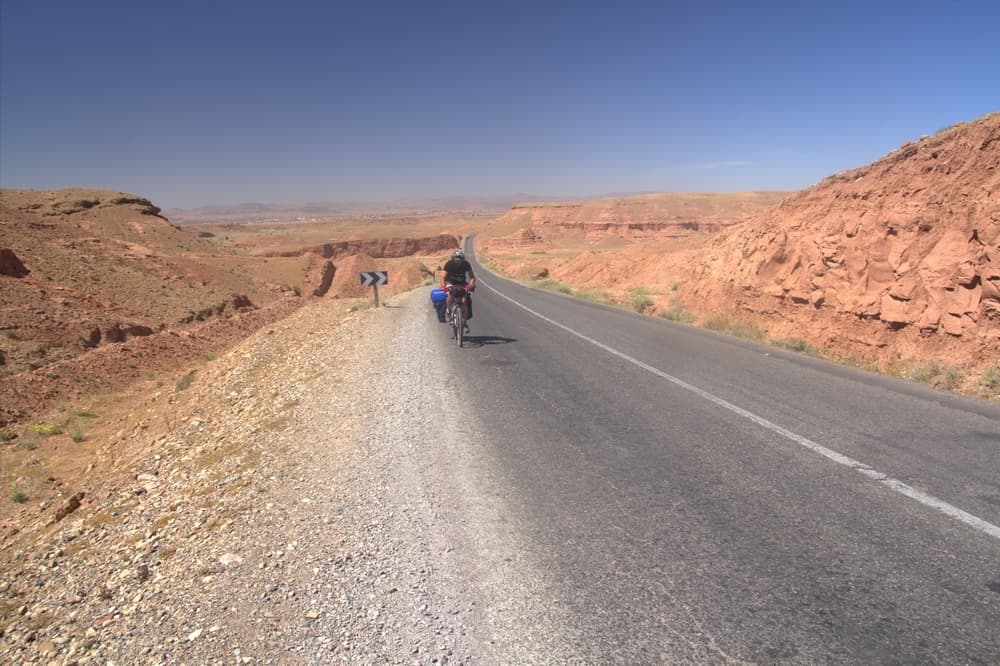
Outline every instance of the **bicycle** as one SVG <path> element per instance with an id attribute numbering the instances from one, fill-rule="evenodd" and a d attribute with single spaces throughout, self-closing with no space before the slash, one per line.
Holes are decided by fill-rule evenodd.
<path id="1" fill-rule="evenodd" d="M 452 296 L 452 306 L 449 315 L 449 319 L 452 329 L 452 338 L 456 340 L 458 346 L 462 348 L 464 341 L 465 330 L 466 324 L 465 323 L 464 306 L 467 292 L 465 287 L 454 285 L 448 286 Z"/>

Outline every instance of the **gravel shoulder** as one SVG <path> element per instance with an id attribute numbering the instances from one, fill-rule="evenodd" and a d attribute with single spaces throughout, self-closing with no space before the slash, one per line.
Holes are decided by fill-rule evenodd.
<path id="1" fill-rule="evenodd" d="M 530 610 L 547 588 L 517 562 L 521 548 L 503 526 L 504 509 L 486 460 L 480 456 L 452 369 L 436 355 L 446 343 L 421 289 L 391 298 L 389 307 L 351 312 L 345 301 L 319 301 L 264 329 L 193 376 L 190 387 L 181 392 L 164 389 L 123 422 L 118 437 L 103 447 L 95 465 L 103 472 L 63 490 L 64 500 L 40 507 L 36 521 L 0 543 L 0 661 L 7 663 L 119 664 L 134 663 L 489 663 L 559 659 Z M 78 506 L 58 518 L 79 489 Z"/>
<path id="2" fill-rule="evenodd" d="M 468 388 L 494 380 L 489 345 L 456 350 L 419 289 L 389 298 L 388 308 L 351 310 L 358 304 L 328 299 L 307 305 L 184 378 L 190 380 L 125 405 L 117 433 L 99 446 L 88 474 L 63 486 L 61 500 L 42 504 L 16 534 L 5 534 L 0 542 L 0 664 L 425 664 L 588 663 L 617 656 L 612 646 L 594 648 L 594 627 L 578 621 L 578 589 L 563 586 L 528 498 L 518 495 L 508 453 L 525 447 L 485 423 L 505 415 L 476 412 L 493 408 Z M 76 508 L 57 519 L 79 492 L 85 493 Z M 464 379 L 478 370 L 478 384 Z"/>

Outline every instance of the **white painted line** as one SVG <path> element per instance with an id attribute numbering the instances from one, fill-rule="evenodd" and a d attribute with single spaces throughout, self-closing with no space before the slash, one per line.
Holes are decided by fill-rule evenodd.
<path id="1" fill-rule="evenodd" d="M 1000 527 L 966 512 L 942 500 L 911 487 L 904 483 L 877 471 L 861 462 L 832 450 L 712 394 L 581 333 L 538 312 L 502 293 L 482 280 L 477 278 L 477 283 L 538 318 L 581 339 L 586 341 L 616 357 L 626 361 L 753 422 L 832 461 L 855 470 L 879 483 L 990 536 L 1000 540 Z"/>

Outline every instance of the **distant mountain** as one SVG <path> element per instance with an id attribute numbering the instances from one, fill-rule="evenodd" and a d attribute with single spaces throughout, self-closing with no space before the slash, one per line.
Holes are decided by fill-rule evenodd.
<path id="1" fill-rule="evenodd" d="M 386 201 L 322 201 L 299 203 L 243 203 L 227 205 L 213 205 L 194 208 L 168 208 L 163 214 L 174 223 L 240 222 L 289 221 L 310 217 L 322 218 L 417 215 L 454 212 L 500 213 L 523 201 L 552 201 L 554 197 L 515 193 L 510 195 L 435 197 L 412 197 Z"/>

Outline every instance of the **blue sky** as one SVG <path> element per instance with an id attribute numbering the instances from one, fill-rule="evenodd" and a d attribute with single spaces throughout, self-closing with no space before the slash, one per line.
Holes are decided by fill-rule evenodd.
<path id="1" fill-rule="evenodd" d="M 522 193 L 581 197 L 616 192 L 803 188 L 836 171 L 868 163 L 908 140 L 1000 109 L 1000 2 L 723 2 L 378 2 L 189 2 L 0 0 L 0 185 L 41 189 L 71 186 L 110 187 L 149 196 L 161 207 L 180 207 L 253 201 L 269 203 Z"/>

